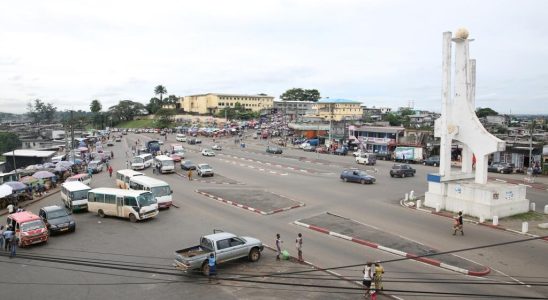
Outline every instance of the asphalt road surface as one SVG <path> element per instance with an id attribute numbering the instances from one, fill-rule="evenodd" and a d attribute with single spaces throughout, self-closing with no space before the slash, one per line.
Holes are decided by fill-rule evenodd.
<path id="1" fill-rule="evenodd" d="M 203 138 L 203 145 L 183 145 L 187 150 L 186 158 L 198 163 L 205 162 L 211 165 L 222 180 L 233 184 L 195 180 L 189 182 L 177 164 L 179 174 L 153 175 L 151 169 L 145 170 L 148 175 L 157 177 L 171 184 L 175 207 L 161 211 L 157 218 L 137 223 L 115 218 L 102 219 L 91 213 L 75 214 L 77 229 L 75 233 L 51 237 L 49 244 L 20 249 L 18 258 L 0 257 L 2 292 L 2 299 L 151 299 L 241 299 L 276 299 L 290 297 L 301 299 L 362 299 L 359 288 L 363 266 L 368 261 L 385 261 L 384 294 L 380 299 L 441 299 L 449 296 L 453 299 L 494 299 L 547 298 L 548 292 L 545 281 L 548 276 L 548 243 L 538 240 L 459 252 L 453 254 L 493 269 L 486 277 L 469 276 L 412 260 L 399 260 L 400 256 L 297 226 L 292 222 L 329 212 L 374 226 L 385 232 L 443 251 L 447 251 L 521 240 L 527 237 L 480 226 L 466 225 L 466 236 L 451 236 L 451 220 L 401 207 L 399 203 L 404 194 L 412 191 L 421 196 L 427 189 L 425 177 L 434 168 L 418 165 L 416 177 L 391 178 L 388 173 L 392 163 L 379 160 L 375 167 L 356 165 L 352 156 L 340 157 L 306 152 L 296 149 L 285 148 L 282 155 L 265 154 L 265 141 L 248 139 L 243 149 L 230 138 L 215 140 L 224 147 L 215 157 L 202 157 L 198 151 L 213 144 L 210 139 Z M 208 284 L 204 278 L 194 274 L 181 274 L 171 266 L 174 250 L 198 244 L 199 236 L 212 233 L 214 229 L 255 237 L 272 246 L 277 232 L 281 234 L 284 249 L 295 255 L 295 237 L 300 231 L 304 236 L 304 260 L 322 268 L 331 268 L 339 277 L 287 262 L 276 262 L 272 253 L 266 250 L 260 262 L 255 265 L 244 260 L 233 263 L 220 271 L 218 283 Z M 304 204 L 304 206 L 264 216 L 199 194 L 195 191 L 219 189 L 235 189 L 230 195 L 237 196 L 246 190 L 263 190 Z M 157 136 L 131 133 L 114 146 L 115 158 L 112 163 L 115 170 L 125 168 L 126 153 L 137 140 L 143 141 Z M 378 179 L 374 185 L 343 183 L 339 178 L 341 170 L 350 166 L 368 170 Z M 114 181 L 104 172 L 93 177 L 92 187 L 115 187 Z M 29 209 L 35 212 L 42 206 L 61 202 L 58 193 L 32 205 Z M 531 196 L 546 200 L 548 193 L 538 191 Z M 169 135 L 164 148 L 175 141 L 175 135 Z M 241 282 L 245 276 L 254 282 Z M 248 205 L 253 205 L 253 199 L 246 199 Z"/>

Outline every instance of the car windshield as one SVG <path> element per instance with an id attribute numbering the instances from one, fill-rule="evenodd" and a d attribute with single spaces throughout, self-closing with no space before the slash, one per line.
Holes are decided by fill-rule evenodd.
<path id="1" fill-rule="evenodd" d="M 155 195 L 153 196 L 159 197 L 166 196 L 171 194 L 171 190 L 169 186 L 161 186 L 157 187 L 152 187 L 151 192 Z"/>
<path id="2" fill-rule="evenodd" d="M 132 161 L 134 163 L 143 163 L 143 158 L 139 157 L 134 157 Z"/>
<path id="3" fill-rule="evenodd" d="M 211 169 L 211 167 L 207 164 L 203 164 L 199 166 L 201 167 L 199 168 L 204 169 Z"/>
<path id="4" fill-rule="evenodd" d="M 37 230 L 35 229 L 43 228 L 44 226 L 43 222 L 39 220 L 35 220 L 35 221 L 28 222 L 21 224 L 21 230 L 24 231 Z"/>
<path id="5" fill-rule="evenodd" d="M 59 209 L 57 210 L 51 211 L 47 213 L 48 219 L 53 219 L 67 216 L 68 214 L 68 212 L 64 209 Z"/>
<path id="6" fill-rule="evenodd" d="M 154 195 L 151 193 L 142 193 L 136 198 L 140 206 L 141 207 L 150 205 L 156 203 L 156 201 Z"/>
<path id="7" fill-rule="evenodd" d="M 76 200 L 80 200 L 87 199 L 88 191 L 90 190 L 78 190 L 80 191 L 76 191 L 72 192 L 71 199 L 72 201 Z"/>
<path id="8" fill-rule="evenodd" d="M 368 174 L 364 171 L 359 171 L 358 174 L 360 176 L 368 176 Z"/>
<path id="9" fill-rule="evenodd" d="M 88 166 L 91 167 L 97 167 L 98 163 L 96 162 L 90 162 Z"/>
<path id="10" fill-rule="evenodd" d="M 173 160 L 166 160 L 162 161 L 162 166 L 174 166 L 174 164 Z"/>
<path id="11" fill-rule="evenodd" d="M 186 161 L 185 160 L 184 165 L 190 166 L 194 165 L 194 163 L 190 161 Z"/>

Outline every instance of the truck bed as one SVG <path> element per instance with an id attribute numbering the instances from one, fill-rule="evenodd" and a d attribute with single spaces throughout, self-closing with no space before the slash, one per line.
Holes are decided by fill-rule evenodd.
<path id="1" fill-rule="evenodd" d="M 194 246 L 192 247 L 179 250 L 176 251 L 177 254 L 182 256 L 183 257 L 187 257 L 189 258 L 202 255 L 207 253 L 211 252 L 210 250 L 203 248 L 198 245 L 199 246 Z"/>

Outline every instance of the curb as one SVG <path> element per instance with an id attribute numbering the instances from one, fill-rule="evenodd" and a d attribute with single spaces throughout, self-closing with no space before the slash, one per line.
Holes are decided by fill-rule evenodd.
<path id="1" fill-rule="evenodd" d="M 23 207 L 26 207 L 37 202 L 46 198 L 50 196 L 60 192 L 61 189 L 60 188 L 53 191 L 42 197 L 28 201 L 21 205 L 19 206 Z M 8 214 L 8 213 L 7 209 L 2 209 L 2 212 L 0 212 L 0 216 L 2 216 Z"/>
<path id="2" fill-rule="evenodd" d="M 470 219 L 463 218 L 463 222 L 469 223 L 490 228 L 508 232 L 525 236 L 536 238 L 540 240 L 547 241 L 548 243 L 548 237 L 544 238 L 539 238 L 541 236 L 528 233 L 524 233 L 520 231 L 499 226 L 500 225 L 494 225 L 486 223 L 481 223 L 477 221 Z M 453 217 L 440 212 L 436 212 L 428 209 L 418 208 L 414 205 L 406 205 L 404 200 L 400 200 L 400 206 L 404 207 L 425 213 L 439 216 L 447 218 L 451 218 Z"/>
<path id="3" fill-rule="evenodd" d="M 211 194 L 197 190 L 194 191 L 198 193 L 205 196 L 222 202 L 228 204 L 254 212 L 258 213 L 262 215 L 269 215 L 289 210 L 296 208 L 305 206 L 305 204 L 303 203 L 289 207 L 282 208 L 267 212 L 245 205 L 232 201 L 224 199 L 225 198 L 215 196 Z"/>
<path id="4" fill-rule="evenodd" d="M 294 221 L 294 224 L 316 231 L 333 236 L 376 249 L 391 253 L 400 256 L 405 257 L 421 262 L 431 265 L 439 267 L 463 274 L 473 276 L 484 276 L 490 273 L 491 268 L 483 266 L 487 269 L 479 272 L 477 271 L 472 271 L 458 267 L 446 264 L 440 261 L 426 257 L 420 257 L 414 254 L 408 253 L 395 249 L 383 246 L 379 244 L 345 235 L 335 232 L 330 231 L 324 228 L 304 223 L 298 221 Z"/>
<path id="5" fill-rule="evenodd" d="M 195 182 L 208 183 L 222 185 L 246 185 L 243 183 L 239 182 L 231 183 L 227 182 L 209 181 L 201 179 L 192 179 L 191 181 Z M 177 175 L 178 175 L 183 178 L 187 178 L 187 176 L 183 174 L 177 172 L 173 172 Z"/>

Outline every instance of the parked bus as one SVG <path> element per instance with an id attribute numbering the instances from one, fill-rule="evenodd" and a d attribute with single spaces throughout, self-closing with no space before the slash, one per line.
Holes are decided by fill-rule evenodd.
<path id="1" fill-rule="evenodd" d="M 172 191 L 168 183 L 158 179 L 146 176 L 137 176 L 130 179 L 129 188 L 133 190 L 144 190 L 152 192 L 156 199 L 159 208 L 169 208 L 172 204 Z"/>
<path id="2" fill-rule="evenodd" d="M 116 173 L 116 186 L 119 188 L 124 189 L 128 189 L 129 187 L 129 181 L 131 177 L 144 175 L 143 173 L 128 169 L 124 169 L 122 170 L 118 170 Z"/>
<path id="3" fill-rule="evenodd" d="M 153 162 L 153 158 L 152 154 L 148 153 L 144 154 L 142 154 L 134 157 L 132 160 L 131 164 L 131 168 L 134 170 L 141 170 L 147 168 L 151 166 Z"/>
<path id="4" fill-rule="evenodd" d="M 75 211 L 86 210 L 86 212 L 88 208 L 87 193 L 91 188 L 81 182 L 77 181 L 71 182 L 66 182 L 62 184 L 61 189 L 61 197 L 64 203 L 65 207 L 74 212 Z"/>
<path id="5" fill-rule="evenodd" d="M 86 185 L 90 185 L 91 181 L 91 177 L 89 174 L 85 173 L 79 173 L 81 174 L 77 174 L 68 178 L 67 178 L 66 182 L 72 182 L 77 181 L 82 183 Z"/>
<path id="6" fill-rule="evenodd" d="M 132 222 L 155 217 L 158 213 L 158 206 L 153 194 L 148 191 L 125 190 L 114 188 L 97 188 L 89 191 L 88 194 L 88 211 L 96 213 L 101 217 L 112 216 L 127 218 Z"/>
<path id="7" fill-rule="evenodd" d="M 167 173 L 171 173 L 175 172 L 175 166 L 174 161 L 172 158 L 165 155 L 159 155 L 154 158 L 154 162 L 156 166 L 159 166 L 159 170 L 161 174 Z"/>

